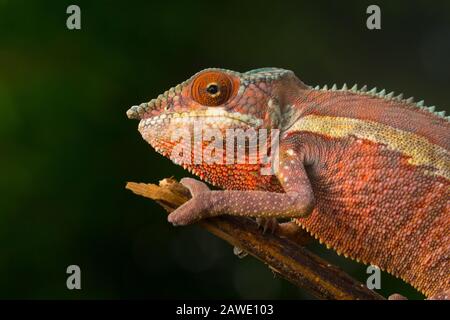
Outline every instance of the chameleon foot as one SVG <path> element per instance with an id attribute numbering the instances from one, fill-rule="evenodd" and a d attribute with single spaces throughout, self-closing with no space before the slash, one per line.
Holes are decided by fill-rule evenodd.
<path id="1" fill-rule="evenodd" d="M 248 254 L 249 253 L 244 250 L 236 246 L 234 246 L 233 251 L 233 252 L 237 257 L 241 259 L 247 256 Z"/>
<path id="2" fill-rule="evenodd" d="M 188 188 L 192 196 L 192 198 L 174 211 L 168 216 L 168 221 L 176 226 L 181 225 L 186 225 L 194 222 L 202 218 L 207 211 L 210 206 L 209 201 L 207 195 L 211 192 L 206 184 L 198 180 L 190 178 L 184 178 L 180 180 L 181 184 Z"/>
<path id="3" fill-rule="evenodd" d="M 269 232 L 273 234 L 276 231 L 279 224 L 276 218 L 263 218 L 257 217 L 256 220 L 257 223 L 259 228 L 261 228 L 264 234 L 268 229 Z"/>
<path id="4" fill-rule="evenodd" d="M 293 221 L 288 222 L 280 223 L 279 223 L 277 227 L 277 233 L 281 236 L 290 240 L 298 244 L 303 246 L 307 244 L 313 240 L 314 238 L 305 230 L 301 228 L 298 224 Z"/>
<path id="5" fill-rule="evenodd" d="M 388 297 L 388 300 L 408 300 L 407 298 L 397 293 L 393 294 Z"/>
<path id="6" fill-rule="evenodd" d="M 293 221 L 279 223 L 276 218 L 256 218 L 256 223 L 257 221 L 259 227 L 262 228 L 263 234 L 268 230 L 270 233 L 275 234 L 288 239 L 298 244 L 303 246 L 309 243 L 313 239 L 311 235 L 300 227 L 298 224 Z"/>

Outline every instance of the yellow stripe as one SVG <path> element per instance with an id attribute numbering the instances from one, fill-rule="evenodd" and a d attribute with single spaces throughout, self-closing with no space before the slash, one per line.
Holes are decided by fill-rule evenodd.
<path id="1" fill-rule="evenodd" d="M 351 118 L 309 115 L 298 120 L 288 131 L 306 131 L 326 135 L 331 137 L 340 138 L 351 136 L 386 145 L 389 149 L 400 152 L 409 157 L 408 162 L 413 165 L 423 165 L 433 167 L 434 171 L 428 171 L 429 174 L 442 176 L 450 180 L 450 156 L 449 151 L 437 145 L 430 143 L 427 139 L 416 134 L 371 121 L 357 119 Z"/>

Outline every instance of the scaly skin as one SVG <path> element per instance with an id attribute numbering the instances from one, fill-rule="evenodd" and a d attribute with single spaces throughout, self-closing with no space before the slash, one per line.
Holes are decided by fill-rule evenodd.
<path id="1" fill-rule="evenodd" d="M 290 71 L 273 68 L 265 68 L 242 73 L 219 69 L 203 70 L 186 81 L 147 103 L 132 107 L 127 113 L 130 118 L 140 119 L 139 129 L 143 137 L 159 152 L 182 165 L 202 179 L 226 190 L 212 191 L 203 183 L 193 179 L 183 179 L 182 183 L 191 190 L 193 198 L 170 215 L 168 220 L 176 225 L 185 225 L 203 218 L 223 214 L 242 215 L 261 218 L 290 218 L 317 238 L 320 242 L 342 254 L 367 264 L 376 265 L 411 284 L 430 298 L 448 298 L 450 286 L 449 267 L 450 239 L 448 234 L 450 222 L 450 123 L 443 113 L 434 113 L 434 107 L 423 107 L 423 101 L 418 103 L 381 91 L 352 88 L 313 88 L 304 84 Z M 178 142 L 171 137 L 179 129 L 189 130 L 192 134 L 195 121 L 207 128 L 217 128 L 225 136 L 225 129 L 280 129 L 279 166 L 273 175 L 262 175 L 259 169 L 265 166 L 258 157 L 256 164 L 192 164 L 175 159 L 172 152 Z M 204 142 L 202 151 L 209 146 Z"/>

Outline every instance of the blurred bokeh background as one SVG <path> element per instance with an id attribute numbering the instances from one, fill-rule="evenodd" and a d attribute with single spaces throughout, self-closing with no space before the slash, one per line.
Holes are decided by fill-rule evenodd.
<path id="1" fill-rule="evenodd" d="M 187 173 L 150 149 L 137 132 L 137 122 L 126 119 L 125 112 L 131 105 L 149 100 L 205 67 L 221 67 L 240 71 L 269 66 L 291 69 L 307 84 L 358 83 L 412 95 L 449 112 L 450 64 L 450 2 L 377 1 L 382 11 L 382 30 L 370 31 L 366 27 L 368 1 L 326 2 L 322 1 L 270 2 L 226 1 L 44 1 L 0 0 L 0 298 L 299 298 L 311 298 L 299 289 L 274 276 L 268 268 L 250 257 L 241 260 L 234 256 L 231 247 L 198 227 L 175 228 L 168 224 L 163 210 L 151 201 L 139 197 L 124 189 L 126 181 L 156 182 L 167 176 L 184 177 Z M 338 256 L 313 242 L 310 248 L 339 266 L 364 283 L 367 276 L 365 266 Z M 400 292 L 411 298 L 424 297 L 401 281 L 383 273 L 381 294 Z M 80 265 L 82 273 L 82 290 L 69 291 L 66 287 L 66 267 L 72 264 Z M 66 9 L 72 3 L 81 7 L 81 30 L 66 29 Z"/>

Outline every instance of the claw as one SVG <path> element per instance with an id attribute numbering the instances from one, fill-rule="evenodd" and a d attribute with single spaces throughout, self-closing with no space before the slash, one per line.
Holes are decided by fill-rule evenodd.
<path id="1" fill-rule="evenodd" d="M 195 179 L 189 178 L 184 178 L 179 182 L 187 188 L 188 188 L 192 196 L 192 198 L 188 201 L 179 207 L 168 216 L 168 221 L 175 226 L 179 226 L 186 225 L 196 222 L 204 217 L 206 213 L 210 206 L 208 199 L 207 193 L 210 192 L 208 186 L 204 183 Z"/>
<path id="2" fill-rule="evenodd" d="M 278 222 L 276 218 L 268 218 L 270 219 L 262 218 L 256 218 L 256 222 L 257 222 L 259 228 L 262 228 L 263 234 L 266 233 L 267 230 L 269 230 L 269 232 L 273 234 L 277 228 L 278 226 Z"/>
<path id="3" fill-rule="evenodd" d="M 233 252 L 237 257 L 241 259 L 247 256 L 248 254 L 249 253 L 244 250 L 236 246 L 234 246 L 233 251 Z"/>

